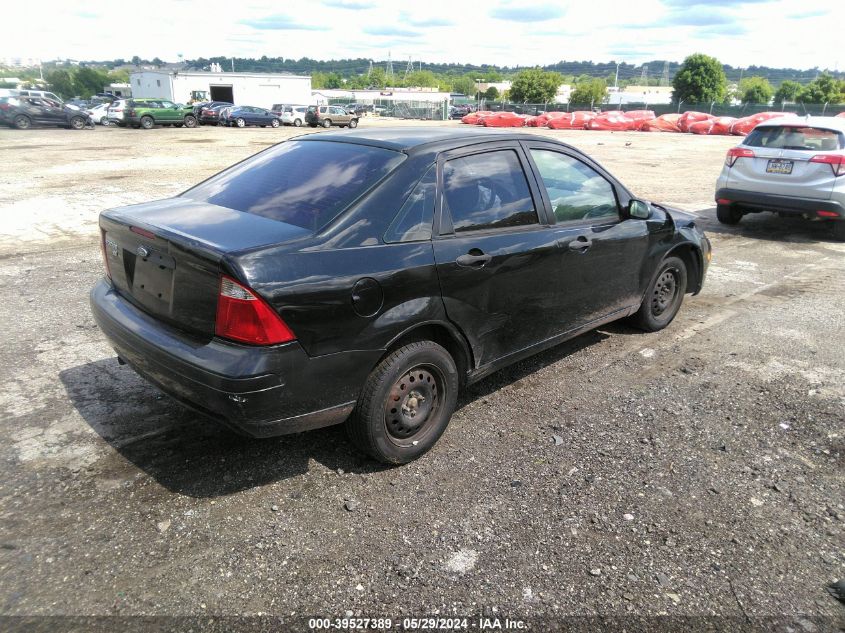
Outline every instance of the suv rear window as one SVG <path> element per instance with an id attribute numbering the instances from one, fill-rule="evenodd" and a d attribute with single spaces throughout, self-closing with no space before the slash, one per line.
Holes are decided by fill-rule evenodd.
<path id="1" fill-rule="evenodd" d="M 764 126 L 755 128 L 746 138 L 742 145 L 753 147 L 761 147 L 779 149 L 787 149 L 821 151 L 833 151 L 845 148 L 845 140 L 842 133 L 832 130 L 810 127 L 794 126 Z"/>
<path id="2" fill-rule="evenodd" d="M 319 141 L 289 141 L 270 148 L 232 167 L 187 191 L 181 195 L 196 201 L 205 202 L 291 224 L 316 232 L 327 224 L 372 186 L 398 166 L 404 159 L 404 154 L 386 149 L 346 143 Z"/>

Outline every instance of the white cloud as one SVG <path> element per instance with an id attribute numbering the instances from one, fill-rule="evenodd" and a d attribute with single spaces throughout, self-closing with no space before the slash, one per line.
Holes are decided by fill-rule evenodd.
<path id="1" fill-rule="evenodd" d="M 520 3 L 510 1 L 466 2 L 431 0 L 423 4 L 401 0 L 317 0 L 288 11 L 283 3 L 255 0 L 150 0 L 143 11 L 130 11 L 130 4 L 93 0 L 71 7 L 59 0 L 50 0 L 36 18 L 24 2 L 5 8 L 0 37 L 0 56 L 88 59 L 158 57 L 170 61 L 215 55 L 328 59 L 356 57 L 403 60 L 508 65 L 543 65 L 562 60 L 625 61 L 634 64 L 655 59 L 679 61 L 693 52 L 704 52 L 734 66 L 762 65 L 801 68 L 833 68 L 845 62 L 837 57 L 838 26 L 845 21 L 845 5 L 827 0 L 803 0 L 799 14 L 790 0 L 722 1 L 715 4 L 693 0 L 650 0 L 614 3 L 612 12 L 605 5 L 575 1 L 531 2 L 520 19 Z"/>

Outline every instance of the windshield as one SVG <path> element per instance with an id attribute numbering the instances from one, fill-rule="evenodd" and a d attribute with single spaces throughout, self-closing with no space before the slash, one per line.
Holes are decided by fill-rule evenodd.
<path id="1" fill-rule="evenodd" d="M 761 147 L 777 149 L 810 150 L 815 151 L 833 151 L 845 148 L 845 140 L 842 133 L 832 130 L 792 125 L 794 126 L 764 126 L 755 128 L 746 138 L 742 145 L 753 147 Z"/>
<path id="2" fill-rule="evenodd" d="M 404 158 L 403 154 L 381 148 L 345 143 L 318 141 L 289 141 L 277 145 L 238 164 L 185 192 L 182 196 L 196 201 L 205 202 L 291 224 L 313 231 L 321 229 L 373 185 L 397 167 Z"/>

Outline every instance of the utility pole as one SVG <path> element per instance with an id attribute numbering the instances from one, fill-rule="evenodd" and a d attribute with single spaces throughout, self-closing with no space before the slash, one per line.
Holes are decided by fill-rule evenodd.
<path id="1" fill-rule="evenodd" d="M 394 81 L 394 73 L 393 64 L 390 51 L 388 53 L 388 58 L 385 71 L 386 77 L 386 86 L 390 86 Z"/>
<path id="2" fill-rule="evenodd" d="M 618 88 L 618 82 L 619 68 L 620 64 L 616 62 L 616 68 L 614 84 L 614 88 Z"/>
<path id="3" fill-rule="evenodd" d="M 235 71 L 234 62 L 234 58 L 232 58 L 231 61 L 232 72 L 234 73 Z"/>

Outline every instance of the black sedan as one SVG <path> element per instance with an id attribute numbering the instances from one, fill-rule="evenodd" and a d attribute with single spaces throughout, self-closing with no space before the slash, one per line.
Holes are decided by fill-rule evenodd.
<path id="1" fill-rule="evenodd" d="M 6 97 L 0 98 L 0 125 L 5 125 L 19 129 L 27 129 L 38 126 L 47 127 L 62 127 L 80 130 L 88 126 L 93 128 L 93 123 L 88 113 L 68 107 L 47 98 L 31 96 L 22 96 L 18 97 Z"/>
<path id="2" fill-rule="evenodd" d="M 193 109 L 194 115 L 201 124 L 206 125 L 215 125 L 219 122 L 218 117 L 220 110 L 225 107 L 232 107 L 233 104 L 229 102 L 215 101 L 195 105 Z"/>
<path id="3" fill-rule="evenodd" d="M 280 118 L 268 110 L 261 108 L 249 106 L 235 106 L 219 110 L 218 125 L 239 127 L 254 126 L 267 127 L 265 126 L 279 127 L 280 123 Z"/>
<path id="4" fill-rule="evenodd" d="M 710 258 L 710 243 L 689 216 L 636 198 L 596 162 L 570 146 L 537 136 L 481 130 L 406 128 L 311 135 L 278 144 L 224 171 L 176 197 L 103 212 L 100 217 L 106 277 L 93 288 L 90 299 L 95 318 L 123 362 L 182 403 L 250 436 L 271 436 L 345 422 L 353 444 L 384 463 L 406 463 L 428 451 L 447 427 L 460 388 L 516 361 L 624 316 L 646 331 L 662 330 L 675 318 L 685 294 L 700 292 Z"/>

